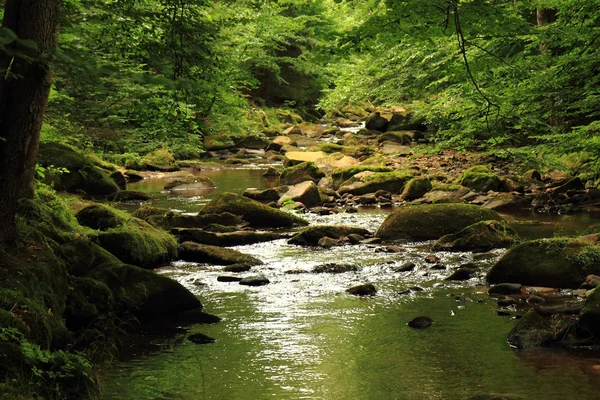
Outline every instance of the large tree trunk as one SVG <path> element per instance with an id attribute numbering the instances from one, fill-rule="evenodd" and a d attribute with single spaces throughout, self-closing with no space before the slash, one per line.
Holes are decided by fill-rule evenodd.
<path id="1" fill-rule="evenodd" d="M 20 40 L 29 40 L 36 44 L 36 49 L 18 41 L 12 44 L 9 52 L 0 52 L 0 243 L 14 240 L 16 236 L 15 217 L 17 202 L 21 197 L 33 195 L 32 184 L 37 155 L 40 131 L 50 89 L 51 72 L 49 63 L 56 45 L 57 17 L 60 0 L 6 0 L 5 11 L 2 26 L 13 31 Z"/>

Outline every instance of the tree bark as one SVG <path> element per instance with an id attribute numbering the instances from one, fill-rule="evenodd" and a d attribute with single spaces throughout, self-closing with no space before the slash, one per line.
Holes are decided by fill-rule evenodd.
<path id="1" fill-rule="evenodd" d="M 10 45 L 8 51 L 0 51 L 0 243 L 13 241 L 16 237 L 15 217 L 18 200 L 24 196 L 33 196 L 32 185 L 38 148 L 40 131 L 50 89 L 51 74 L 50 63 L 57 41 L 57 17 L 59 6 L 59 0 L 7 0 L 2 26 L 13 31 L 19 39 Z M 29 40 L 36 44 L 36 48 L 23 44 L 21 40 Z"/>

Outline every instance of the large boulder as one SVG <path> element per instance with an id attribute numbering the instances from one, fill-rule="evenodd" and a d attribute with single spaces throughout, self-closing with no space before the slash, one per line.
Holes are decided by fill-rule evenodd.
<path id="1" fill-rule="evenodd" d="M 281 174 L 280 179 L 281 184 L 290 185 L 294 185 L 302 182 L 309 181 L 318 182 L 321 178 L 325 177 L 325 173 L 317 167 L 317 165 L 313 162 L 304 162 L 284 169 Z"/>
<path id="2" fill-rule="evenodd" d="M 399 208 L 392 212 L 384 221 L 375 235 L 384 240 L 408 240 L 415 241 L 434 240 L 446 235 L 455 233 L 476 222 L 488 220 L 501 220 L 500 216 L 496 212 L 477 206 L 465 204 L 433 204 L 429 205 L 416 205 Z"/>
<path id="3" fill-rule="evenodd" d="M 412 178 L 406 185 L 402 194 L 403 199 L 407 201 L 414 200 L 420 198 L 432 189 L 432 185 L 429 178 Z"/>
<path id="4" fill-rule="evenodd" d="M 122 309 L 128 311 L 139 317 L 150 317 L 165 314 L 169 314 L 184 311 L 201 309 L 202 305 L 196 297 L 176 281 L 147 270 L 132 265 L 122 264 L 106 264 L 97 268 L 90 273 L 89 277 L 104 283 L 110 289 L 117 304 Z"/>
<path id="5" fill-rule="evenodd" d="M 318 188 L 313 181 L 306 181 L 289 187 L 287 192 L 284 193 L 278 201 L 278 205 L 283 205 L 287 199 L 288 200 L 301 203 L 308 208 L 311 208 L 322 204 L 321 195 Z"/>
<path id="6" fill-rule="evenodd" d="M 501 188 L 502 184 L 500 177 L 485 166 L 481 165 L 478 165 L 471 167 L 462 172 L 457 182 L 461 185 L 478 192 L 497 191 Z"/>
<path id="7" fill-rule="evenodd" d="M 454 234 L 445 235 L 435 242 L 432 247 L 432 251 L 461 251 L 484 252 L 497 248 L 506 248 L 514 244 L 516 237 L 516 233 L 503 222 L 495 221 L 481 221 L 469 226 Z"/>
<path id="8" fill-rule="evenodd" d="M 366 129 L 371 130 L 375 130 L 381 132 L 385 132 L 388 126 L 389 122 L 386 118 L 382 117 L 379 112 L 374 112 L 376 113 L 371 114 L 366 121 L 365 125 Z"/>
<path id="9" fill-rule="evenodd" d="M 237 148 L 260 149 L 264 149 L 268 147 L 270 143 L 269 139 L 264 135 L 247 135 L 238 139 L 235 144 Z"/>
<path id="10" fill-rule="evenodd" d="M 600 248 L 582 240 L 562 238 L 553 238 L 535 240 L 522 243 L 512 248 L 491 268 L 486 277 L 489 283 L 514 282 L 524 285 L 565 288 L 577 288 L 585 279 L 588 274 L 600 274 Z"/>
<path id="11" fill-rule="evenodd" d="M 573 330 L 576 324 L 575 316 L 567 314 L 559 314 L 543 313 L 536 310 L 530 310 L 520 319 L 509 333 L 507 339 L 511 345 L 521 349 L 533 348 L 537 347 L 550 345 L 563 339 L 569 331 Z"/>
<path id="12" fill-rule="evenodd" d="M 596 337 L 600 337 L 600 286 L 598 286 L 590 292 L 589 292 L 586 298 L 585 304 L 583 308 L 580 313 L 579 318 L 580 324 L 588 330 L 592 335 Z"/>
<path id="13" fill-rule="evenodd" d="M 339 189 L 339 193 L 343 194 L 347 193 L 355 195 L 360 195 L 377 192 L 379 190 L 384 190 L 393 193 L 398 193 L 402 191 L 409 180 L 414 177 L 408 173 L 399 171 L 389 172 L 377 172 L 365 171 L 357 174 L 343 183 Z"/>
<path id="14" fill-rule="evenodd" d="M 321 159 L 327 157 L 327 153 L 320 151 L 313 152 L 307 151 L 288 151 L 285 153 L 284 164 L 286 166 L 291 166 L 299 164 L 303 162 L 316 162 Z"/>
<path id="15" fill-rule="evenodd" d="M 59 257 L 66 262 L 71 274 L 78 277 L 84 276 L 100 265 L 109 263 L 112 264 L 118 264 L 122 262 L 119 259 L 103 248 L 87 239 L 79 238 L 71 241 L 55 249 L 54 253 Z"/>
<path id="16" fill-rule="evenodd" d="M 221 265 L 242 265 L 251 266 L 260 265 L 263 263 L 259 259 L 232 249 L 224 248 L 216 246 L 200 244 L 192 242 L 183 242 L 179 248 L 179 255 L 182 260 L 191 262 Z"/>
<path id="17" fill-rule="evenodd" d="M 309 246 L 317 246 L 320 239 L 326 237 L 337 239 L 353 234 L 357 234 L 363 236 L 369 236 L 370 232 L 367 229 L 345 226 L 312 226 L 302 230 L 292 237 L 288 242 L 289 244 Z"/>
<path id="18" fill-rule="evenodd" d="M 93 204 L 83 208 L 75 215 L 80 225 L 88 227 L 97 230 L 105 230 L 118 227 L 124 225 L 131 217 L 123 212 L 101 204 Z"/>
<path id="19" fill-rule="evenodd" d="M 269 207 L 263 204 L 240 195 L 229 193 L 223 193 L 204 206 L 197 216 L 200 217 L 207 214 L 213 214 L 230 213 L 241 217 L 253 227 L 290 227 L 296 225 L 306 225 L 309 223 L 303 219 L 292 214 Z"/>
<path id="20" fill-rule="evenodd" d="M 59 173 L 54 173 L 53 169 L 47 170 L 46 179 L 54 183 L 55 187 L 59 189 L 74 193 L 80 192 L 84 192 L 90 195 L 108 195 L 119 191 L 119 188 L 109 174 L 102 169 L 94 165 L 90 159 L 69 146 L 52 142 L 42 142 L 39 147 L 38 164 L 43 167 L 50 168 L 63 168 L 64 170 Z"/>

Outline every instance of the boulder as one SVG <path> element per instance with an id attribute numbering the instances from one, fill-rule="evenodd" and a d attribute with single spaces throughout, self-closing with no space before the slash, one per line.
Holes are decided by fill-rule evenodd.
<path id="1" fill-rule="evenodd" d="M 517 211 L 522 210 L 529 207 L 529 203 L 523 196 L 515 194 L 508 193 L 504 193 L 487 200 L 483 205 L 483 207 L 500 212 L 513 212 Z"/>
<path id="2" fill-rule="evenodd" d="M 203 244 L 226 247 L 259 243 L 281 239 L 289 238 L 291 234 L 280 232 L 262 232 L 246 231 L 220 232 L 211 232 L 203 229 L 193 228 L 174 228 L 170 231 L 176 236 L 179 237 L 181 242 L 190 241 Z"/>
<path id="3" fill-rule="evenodd" d="M 219 265 L 245 265 L 250 266 L 261 265 L 262 261 L 254 257 L 232 249 L 209 245 L 205 245 L 192 242 L 183 242 L 179 248 L 179 255 L 182 260 L 192 262 Z"/>
<path id="4" fill-rule="evenodd" d="M 402 114 L 398 113 L 394 113 L 392 116 L 388 125 L 388 130 L 393 131 L 425 131 L 426 127 L 422 118 L 414 117 L 411 113 Z"/>
<path id="5" fill-rule="evenodd" d="M 386 218 L 375 235 L 384 240 L 408 240 L 415 241 L 434 240 L 448 234 L 453 234 L 476 222 L 488 220 L 500 220 L 500 216 L 495 212 L 478 206 L 463 204 L 433 204 L 429 205 L 408 206 L 396 209 Z"/>
<path id="6" fill-rule="evenodd" d="M 111 290 L 103 283 L 95 279 L 87 277 L 77 277 L 72 280 L 72 290 L 67 294 L 66 307 L 64 314 L 66 325 L 71 331 L 78 331 L 91 325 L 101 316 L 114 311 L 115 302 Z"/>
<path id="7" fill-rule="evenodd" d="M 123 212 L 101 204 L 93 204 L 83 208 L 75 215 L 80 225 L 99 230 L 105 230 L 118 227 L 124 225 L 131 218 Z"/>
<path id="8" fill-rule="evenodd" d="M 432 318 L 427 316 L 418 316 L 420 317 L 416 317 L 407 323 L 409 327 L 420 329 L 426 328 L 431 326 L 433 322 Z"/>
<path id="9" fill-rule="evenodd" d="M 502 182 L 499 176 L 483 165 L 477 165 L 464 170 L 458 179 L 457 183 L 468 188 L 478 192 L 497 191 L 501 188 Z"/>
<path id="10" fill-rule="evenodd" d="M 121 190 L 125 190 L 126 187 L 127 179 L 124 174 L 120 171 L 113 171 L 109 176 L 117 185 Z"/>
<path id="11" fill-rule="evenodd" d="M 223 193 L 202 208 L 198 215 L 198 217 L 208 214 L 218 215 L 227 212 L 241 217 L 252 226 L 257 228 L 266 227 L 291 227 L 295 225 L 306 225 L 309 223 L 303 219 L 292 214 L 269 207 L 261 203 L 233 193 Z"/>
<path id="12" fill-rule="evenodd" d="M 286 200 L 290 200 L 302 203 L 305 207 L 310 208 L 320 205 L 322 203 L 321 196 L 318 188 L 313 181 L 307 181 L 290 187 L 289 187 L 287 192 L 284 193 L 278 201 L 279 206 L 283 205 Z"/>
<path id="13" fill-rule="evenodd" d="M 519 283 L 500 283 L 488 289 L 488 294 L 493 296 L 498 295 L 517 295 L 522 293 L 523 286 Z"/>
<path id="14" fill-rule="evenodd" d="M 392 172 L 395 170 L 390 167 L 379 166 L 373 165 L 360 165 L 358 166 L 352 166 L 337 168 L 332 171 L 331 176 L 333 188 L 337 190 L 343 183 L 355 175 L 361 172 L 367 171 L 378 172 Z"/>
<path id="15" fill-rule="evenodd" d="M 415 200 L 423 196 L 432 189 L 432 185 L 429 178 L 412 178 L 406 185 L 402 193 L 402 198 L 407 201 Z"/>
<path id="16" fill-rule="evenodd" d="M 436 241 L 432 247 L 432 251 L 461 251 L 484 252 L 497 248 L 507 248 L 514 244 L 516 238 L 516 234 L 505 222 L 495 221 L 481 221 L 467 227 L 454 234 L 445 235 Z"/>
<path id="17" fill-rule="evenodd" d="M 459 267 L 458 269 L 454 271 L 451 275 L 446 278 L 445 279 L 445 280 L 450 281 L 463 281 L 471 279 L 476 274 L 476 270 L 474 268 L 464 267 Z"/>
<path id="18" fill-rule="evenodd" d="M 369 283 L 368 284 L 364 284 L 355 286 L 347 289 L 346 292 L 353 295 L 358 296 L 373 296 L 375 295 L 377 291 L 374 285 Z"/>
<path id="19" fill-rule="evenodd" d="M 125 190 L 120 191 L 112 194 L 108 196 L 108 200 L 115 202 L 134 202 L 145 201 L 150 200 L 155 198 L 155 196 L 147 193 L 137 191 Z"/>
<path id="20" fill-rule="evenodd" d="M 570 330 L 573 330 L 577 323 L 575 316 L 558 314 L 550 315 L 543 315 L 534 310 L 530 310 L 520 319 L 509 333 L 507 339 L 511 345 L 521 349 L 531 348 L 550 345 L 563 339 Z"/>
<path id="21" fill-rule="evenodd" d="M 252 276 L 244 278 L 240 281 L 239 282 L 240 285 L 251 286 L 262 286 L 266 285 L 270 283 L 269 279 L 262 275 L 258 275 L 256 276 Z"/>
<path id="22" fill-rule="evenodd" d="M 388 131 L 379 136 L 378 141 L 380 143 L 386 142 L 386 141 L 398 143 L 404 145 L 409 145 L 412 141 L 412 136 L 406 132 L 398 131 Z"/>
<path id="23" fill-rule="evenodd" d="M 381 144 L 380 149 L 380 153 L 384 155 L 397 155 L 406 156 L 411 154 L 411 147 L 406 145 L 398 144 L 400 143 L 390 141 L 386 141 Z"/>
<path id="24" fill-rule="evenodd" d="M 281 184 L 294 185 L 306 181 L 312 181 L 316 183 L 322 178 L 325 177 L 325 173 L 317 167 L 317 165 L 313 162 L 304 162 L 288 168 L 286 168 L 282 171 L 280 179 Z"/>
<path id="25" fill-rule="evenodd" d="M 600 290 L 597 286 L 596 288 L 590 291 L 586 297 L 586 300 L 584 306 L 579 315 L 580 324 L 588 330 L 592 335 L 596 337 L 600 337 Z"/>
<path id="26" fill-rule="evenodd" d="M 77 277 L 81 277 L 86 275 L 100 265 L 108 263 L 111 264 L 120 264 L 121 262 L 118 258 L 103 248 L 87 239 L 79 238 L 71 241 L 55 249 L 54 252 L 58 257 L 65 261 L 71 274 Z"/>
<path id="27" fill-rule="evenodd" d="M 184 311 L 201 309 L 202 305 L 196 297 L 176 281 L 153 272 L 132 265 L 122 264 L 106 264 L 93 270 L 88 276 L 104 283 L 111 291 L 118 307 L 138 317 L 149 317 L 180 312 Z"/>
<path id="28" fill-rule="evenodd" d="M 204 136 L 204 149 L 207 151 L 214 151 L 223 150 L 235 147 L 235 142 L 233 137 L 228 135 L 213 135 L 209 136 Z"/>
<path id="29" fill-rule="evenodd" d="M 336 239 L 353 234 L 358 234 L 364 236 L 371 235 L 367 229 L 344 226 L 312 226 L 302 230 L 292 237 L 288 242 L 289 244 L 307 246 L 317 246 L 320 239 L 326 237 Z"/>
<path id="30" fill-rule="evenodd" d="M 376 113 L 371 114 L 366 121 L 365 125 L 366 129 L 371 130 L 375 130 L 381 132 L 385 132 L 388 126 L 389 122 L 386 118 L 382 117 L 379 112 L 374 112 Z"/>
<path id="31" fill-rule="evenodd" d="M 551 238 L 528 241 L 513 247 L 491 268 L 486 277 L 489 283 L 514 282 L 525 285 L 564 288 L 577 288 L 585 279 L 588 274 L 600 274 L 600 248 L 582 240 L 562 238 Z"/>
<path id="32" fill-rule="evenodd" d="M 343 183 L 342 184 L 339 189 L 339 193 L 342 194 L 349 193 L 355 195 L 360 195 L 377 192 L 379 190 L 385 190 L 394 193 L 398 193 L 402 191 L 407 183 L 413 176 L 408 173 L 396 171 L 392 172 L 376 172 L 366 171 L 358 173 Z"/>
<path id="33" fill-rule="evenodd" d="M 246 189 L 242 195 L 256 201 L 264 202 L 277 201 L 280 197 L 280 193 L 278 189 L 272 188 L 266 189 Z"/>
<path id="34" fill-rule="evenodd" d="M 258 149 L 264 149 L 268 147 L 270 143 L 269 139 L 264 135 L 248 135 L 240 137 L 235 143 L 236 148 Z"/>
<path id="35" fill-rule="evenodd" d="M 312 270 L 313 273 L 330 273 L 334 274 L 350 272 L 354 272 L 358 271 L 358 267 L 355 265 L 349 264 L 327 263 L 326 264 L 316 265 Z"/>
<path id="36" fill-rule="evenodd" d="M 303 151 L 292 151 L 294 150 L 285 152 L 284 163 L 285 166 L 290 166 L 299 164 L 303 162 L 316 162 L 321 159 L 327 157 L 327 153 L 320 151 L 315 152 Z"/>

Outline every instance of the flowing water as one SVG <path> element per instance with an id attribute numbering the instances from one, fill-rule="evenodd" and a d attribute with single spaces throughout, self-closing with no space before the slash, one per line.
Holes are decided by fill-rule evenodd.
<path id="1" fill-rule="evenodd" d="M 133 340 L 123 354 L 123 360 L 110 369 L 104 379 L 104 398 L 140 400 L 177 399 L 251 400 L 258 399 L 366 399 L 465 399 L 477 393 L 502 392 L 524 395 L 532 399 L 597 399 L 600 380 L 600 354 L 587 350 L 542 349 L 518 351 L 508 345 L 505 338 L 516 320 L 496 315 L 497 305 L 487 294 L 483 279 L 485 270 L 502 254 L 502 250 L 476 255 L 469 253 L 436 253 L 445 269 L 435 269 L 424 260 L 430 243 L 408 243 L 401 253 L 377 253 L 377 246 L 364 245 L 337 247 L 329 250 L 301 248 L 279 241 L 236 247 L 240 251 L 257 256 L 265 263 L 240 276 L 263 274 L 271 281 L 270 285 L 255 288 L 217 281 L 222 267 L 177 262 L 159 272 L 176 279 L 200 297 L 206 312 L 222 317 L 222 322 L 212 325 L 195 325 L 189 328 L 157 327 Z M 575 233 L 594 221 L 589 216 L 537 216 L 527 214 L 507 217 L 515 229 L 528 238 Z M 245 187 L 267 187 L 273 184 L 262 179 L 260 168 L 210 172 L 221 190 L 241 192 Z M 354 214 L 340 214 L 325 217 L 309 216 L 312 224 L 346 224 L 375 230 L 387 214 L 377 208 Z M 190 212 L 196 211 L 216 193 L 207 193 L 184 198 L 165 193 L 159 195 L 156 204 Z M 452 283 L 443 280 L 452 268 L 472 261 L 483 268 L 480 275 L 465 283 Z M 309 272 L 314 266 L 328 262 L 347 263 L 358 266 L 358 271 L 339 274 L 318 274 Z M 372 282 L 378 289 L 377 296 L 359 299 L 344 292 L 347 287 L 365 282 Z M 420 314 L 429 316 L 435 321 L 429 329 L 415 330 L 405 324 Z M 197 345 L 185 339 L 191 333 L 202 333 L 217 339 L 213 344 Z M 142 181 L 130 188 L 158 193 L 165 182 Z M 417 268 L 409 272 L 395 272 L 405 262 L 414 262 Z"/>

